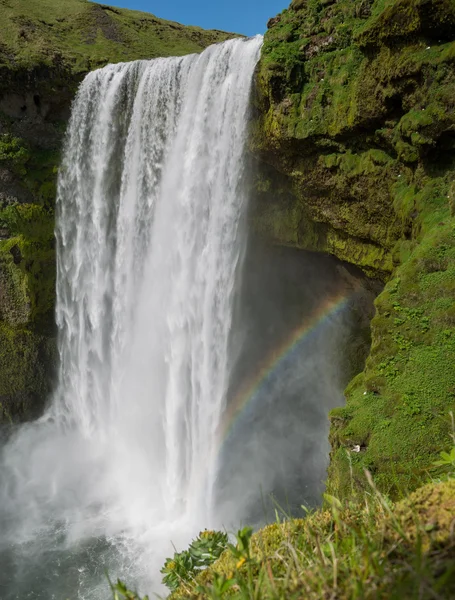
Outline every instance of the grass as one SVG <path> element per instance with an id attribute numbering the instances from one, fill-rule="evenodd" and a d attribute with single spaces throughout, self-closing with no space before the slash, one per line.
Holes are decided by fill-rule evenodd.
<path id="1" fill-rule="evenodd" d="M 437 468 L 433 465 L 435 458 L 443 448 L 450 427 L 447 412 L 455 409 L 455 376 L 452 366 L 455 362 L 455 220 L 451 217 L 445 198 L 438 203 L 430 202 L 427 197 L 421 206 L 422 231 L 420 243 L 415 245 L 376 301 L 376 315 L 372 323 L 372 346 L 365 371 L 351 383 L 346 392 L 347 406 L 333 411 L 331 415 L 332 425 L 331 439 L 333 451 L 330 469 L 331 489 L 340 496 L 352 493 L 345 477 L 352 471 L 359 489 L 367 485 L 362 471 L 366 468 L 372 473 L 381 490 L 396 497 L 402 490 L 415 488 L 425 480 L 429 471 L 437 475 Z M 351 448 L 358 444 L 363 449 L 359 454 L 351 454 Z"/>
<path id="2" fill-rule="evenodd" d="M 76 72 L 85 72 L 108 62 L 120 62 L 164 56 L 173 56 L 199 52 L 209 45 L 230 38 L 234 35 L 216 30 L 206 31 L 198 27 L 189 27 L 161 19 L 152 14 L 111 7 L 82 0 L 0 0 L 0 10 L 2 25 L 0 36 L 0 63 L 9 69 L 34 68 L 43 66 L 59 68 L 64 66 Z"/>
<path id="3" fill-rule="evenodd" d="M 454 535 L 455 493 L 455 481 L 451 479 L 426 485 L 405 499 L 395 504 L 378 492 L 370 478 L 370 488 L 359 504 L 352 501 L 341 502 L 332 496 L 326 496 L 324 508 L 310 513 L 303 519 L 291 519 L 269 525 L 252 535 L 250 530 L 245 529 L 238 533 L 236 544 L 229 546 L 217 561 L 189 581 L 185 580 L 170 596 L 170 600 L 191 599 L 219 600 L 230 598 L 237 600 L 295 600 L 303 598 L 307 600 L 353 600 L 452 599 L 455 593 L 455 539 Z M 115 600 L 140 600 L 120 582 L 112 587 Z"/>

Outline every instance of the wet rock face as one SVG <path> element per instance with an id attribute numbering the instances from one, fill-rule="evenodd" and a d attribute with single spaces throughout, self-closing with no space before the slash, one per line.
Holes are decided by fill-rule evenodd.
<path id="1" fill-rule="evenodd" d="M 332 456 L 328 484 L 333 493 L 343 496 L 368 486 L 362 472 L 368 469 L 381 489 L 392 495 L 419 486 L 441 450 L 449 446 L 449 411 L 455 409 L 455 374 L 445 366 L 455 361 L 455 328 L 453 292 L 455 288 L 455 183 L 455 4 L 449 0 L 396 0 L 385 3 L 375 0 L 295 0 L 267 32 L 257 76 L 256 107 L 249 147 L 259 166 L 251 217 L 253 227 L 262 237 L 279 244 L 329 253 L 362 269 L 368 275 L 388 283 L 376 301 L 376 314 L 372 322 L 372 346 L 365 370 L 347 387 L 347 406 L 333 411 L 331 436 Z"/>
<path id="2" fill-rule="evenodd" d="M 38 67 L 28 71 L 19 70 L 14 72 L 5 67 L 0 67 L 0 76 L 2 80 L 0 87 L 0 134 L 11 134 L 25 141 L 38 151 L 43 150 L 59 150 L 65 127 L 70 115 L 72 98 L 83 75 L 73 75 L 69 69 Z"/>
<path id="3" fill-rule="evenodd" d="M 51 389 L 52 376 L 56 361 L 55 330 L 53 322 L 55 287 L 55 257 L 53 231 L 55 190 L 58 160 L 66 119 L 69 115 L 72 94 L 77 83 L 50 90 L 53 73 L 18 73 L 8 75 L 8 83 L 3 80 L 0 92 L 0 346 L 0 421 L 12 421 L 32 418 L 40 412 Z"/>

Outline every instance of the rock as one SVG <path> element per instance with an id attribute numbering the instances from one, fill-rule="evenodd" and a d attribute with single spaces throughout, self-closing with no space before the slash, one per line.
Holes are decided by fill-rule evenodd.
<path id="1" fill-rule="evenodd" d="M 271 18 L 267 23 L 267 29 L 269 29 L 276 25 L 276 24 L 280 23 L 281 19 L 281 17 L 279 14 L 278 16 Z"/>
<path id="2" fill-rule="evenodd" d="M 455 4 L 447 0 L 395 0 L 384 6 L 362 0 L 342 0 L 316 3 L 294 0 L 279 22 L 267 32 L 256 80 L 255 115 L 249 146 L 268 185 L 257 189 L 251 216 L 252 225 L 259 235 L 273 243 L 327 253 L 362 269 L 369 276 L 387 283 L 376 301 L 376 314 L 372 321 L 372 345 L 366 368 L 346 389 L 347 406 L 333 412 L 330 437 L 332 449 L 328 483 L 329 493 L 342 497 L 369 488 L 363 472 L 370 470 L 379 489 L 393 497 L 421 485 L 448 437 L 448 413 L 455 410 L 455 397 L 448 392 L 455 387 L 455 372 L 449 366 L 455 363 L 455 306 L 452 293 L 455 288 L 455 106 L 453 100 L 455 96 Z M 363 449 L 350 463 L 346 450 L 355 444 Z"/>

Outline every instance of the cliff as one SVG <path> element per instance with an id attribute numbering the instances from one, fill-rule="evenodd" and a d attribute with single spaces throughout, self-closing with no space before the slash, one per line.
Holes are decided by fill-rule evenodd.
<path id="1" fill-rule="evenodd" d="M 257 231 L 274 243 L 330 253 L 363 269 L 365 273 L 387 284 L 377 299 L 372 328 L 372 346 L 365 370 L 347 387 L 346 405 L 331 414 L 332 451 L 328 485 L 332 493 L 342 497 L 365 488 L 364 468 L 372 473 L 381 490 L 394 496 L 415 488 L 438 470 L 432 465 L 438 453 L 449 445 L 450 411 L 455 409 L 455 153 L 455 2 L 449 0 L 294 0 L 289 8 L 270 21 L 257 76 L 256 114 L 251 133 L 251 150 L 263 166 L 258 180 L 252 222 Z"/>
<path id="2" fill-rule="evenodd" d="M 39 414 L 51 389 L 56 358 L 54 318 L 55 288 L 54 209 L 59 155 L 73 97 L 80 82 L 87 72 L 108 63 L 200 52 L 208 45 L 229 38 L 232 34 L 216 31 L 205 31 L 197 27 L 185 27 L 177 23 L 165 21 L 149 14 L 110 7 L 81 0 L 0 0 L 0 15 L 2 23 L 0 34 L 0 420 L 23 420 Z"/>

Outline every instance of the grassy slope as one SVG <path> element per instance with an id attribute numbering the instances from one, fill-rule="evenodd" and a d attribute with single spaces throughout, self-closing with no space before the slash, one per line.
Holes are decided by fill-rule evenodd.
<path id="1" fill-rule="evenodd" d="M 26 67 L 35 68 L 40 65 L 57 66 L 63 62 L 77 72 L 83 72 L 108 62 L 124 62 L 142 58 L 152 58 L 160 56 L 182 55 L 200 51 L 208 45 L 230 38 L 233 34 L 217 31 L 206 31 L 196 27 L 188 27 L 160 19 L 150 14 L 91 3 L 85 0 L 0 0 L 0 11 L 2 26 L 0 32 L 0 62 L 13 69 Z"/>
<path id="2" fill-rule="evenodd" d="M 284 600 L 354 600 L 453 599 L 455 592 L 453 517 L 455 506 L 455 480 L 425 486 L 405 500 L 393 505 L 372 489 L 365 497 L 363 504 L 347 503 L 343 505 L 331 497 L 326 508 L 301 519 L 270 525 L 254 535 L 248 548 L 240 559 L 231 551 L 227 550 L 214 565 L 196 578 L 196 585 L 183 586 L 172 596 L 173 600 L 184 598 L 203 598 L 218 600 L 222 598 Z M 220 593 L 227 581 L 233 585 L 229 590 Z"/>

